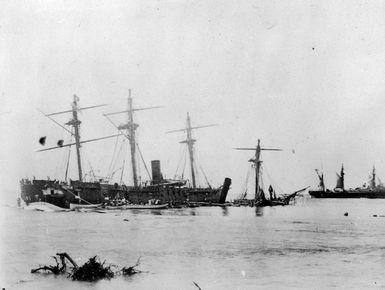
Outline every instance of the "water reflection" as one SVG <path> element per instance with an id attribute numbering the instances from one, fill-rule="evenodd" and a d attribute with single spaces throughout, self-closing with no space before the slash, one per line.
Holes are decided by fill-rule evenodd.
<path id="1" fill-rule="evenodd" d="M 222 207 L 222 215 L 224 216 L 228 216 L 229 212 L 228 208 L 229 207 L 226 206 Z"/>
<path id="2" fill-rule="evenodd" d="M 263 216 L 263 214 L 264 208 L 262 207 L 258 207 L 257 205 L 255 212 L 257 217 L 258 216 Z"/>

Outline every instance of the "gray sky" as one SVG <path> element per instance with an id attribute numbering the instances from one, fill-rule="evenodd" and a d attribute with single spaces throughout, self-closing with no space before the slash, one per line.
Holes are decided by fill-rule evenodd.
<path id="1" fill-rule="evenodd" d="M 168 177 L 174 176 L 181 150 L 178 141 L 183 140 L 182 134 L 164 134 L 169 130 L 181 128 L 185 125 L 186 111 L 190 112 L 194 125 L 220 123 L 218 127 L 202 129 L 195 132 L 200 163 L 214 185 L 220 185 L 226 175 L 234 180 L 230 199 L 240 192 L 249 165 L 247 161 L 252 153 L 235 151 L 233 147 L 255 146 L 259 137 L 263 146 L 283 148 L 283 153 L 263 152 L 264 163 L 276 184 L 287 192 L 309 185 L 318 185 L 314 168 L 323 168 L 328 187 L 335 187 L 335 173 L 344 162 L 346 170 L 346 185 L 356 187 L 365 182 L 374 163 L 379 176 L 385 178 L 385 10 L 385 2 L 381 1 L 76 1 L 65 1 L 1 1 L 0 6 L 0 93 L 1 99 L 0 118 L 1 130 L 0 169 L 1 185 L 12 200 L 18 189 L 18 180 L 24 177 L 63 178 L 66 150 L 37 153 L 39 136 L 47 136 L 47 146 L 55 145 L 57 139 L 68 139 L 68 134 L 43 116 L 36 109 L 49 113 L 69 109 L 73 94 L 79 95 L 81 106 L 108 103 L 108 107 L 83 112 L 80 116 L 82 121 L 81 134 L 83 140 L 116 133 L 114 129 L 100 114 L 125 108 L 128 88 L 132 88 L 135 106 L 164 105 L 162 109 L 139 112 L 135 116 L 139 125 L 138 140 L 146 160 L 161 159 L 163 173 Z M 85 171 L 89 170 L 88 160 L 94 169 L 105 175 L 111 161 L 115 139 L 83 145 Z M 71 177 L 76 178 L 75 159 L 71 163 Z M 69 116 L 58 116 L 56 120 L 63 123 L 69 120 Z"/>

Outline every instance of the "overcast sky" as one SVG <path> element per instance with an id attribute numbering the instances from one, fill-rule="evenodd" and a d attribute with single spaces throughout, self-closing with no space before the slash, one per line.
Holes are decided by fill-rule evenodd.
<path id="1" fill-rule="evenodd" d="M 201 129 L 194 132 L 199 161 L 213 185 L 219 186 L 225 177 L 232 177 L 233 183 L 230 198 L 237 196 L 244 183 L 252 152 L 235 151 L 231 148 L 255 146 L 259 137 L 263 146 L 281 148 L 283 152 L 263 152 L 264 165 L 277 186 L 288 192 L 310 185 L 316 187 L 318 182 L 314 169 L 323 168 L 328 188 L 335 187 L 335 173 L 344 162 L 347 187 L 360 186 L 366 181 L 374 163 L 380 177 L 385 177 L 385 2 L 381 1 L 104 1 L 1 1 L 0 6 L 0 126 L 1 130 L 0 173 L 2 189 L 12 201 L 18 190 L 19 179 L 27 177 L 64 179 L 66 149 L 37 153 L 39 136 L 47 136 L 47 146 L 54 146 L 59 138 L 69 141 L 68 134 L 41 114 L 38 109 L 46 113 L 70 109 L 73 94 L 79 95 L 81 107 L 106 103 L 110 106 L 85 111 L 80 115 L 82 140 L 114 134 L 115 130 L 101 114 L 126 108 L 128 89 L 131 88 L 135 107 L 161 105 L 165 108 L 137 112 L 135 118 L 139 124 L 138 141 L 146 161 L 160 159 L 165 177 L 173 177 L 178 163 L 183 137 L 182 133 L 164 134 L 170 130 L 184 128 L 187 111 L 191 116 L 193 125 L 219 123 L 217 127 Z M 84 172 L 93 169 L 103 175 L 108 173 L 116 139 L 82 145 Z M 76 179 L 75 159 L 71 159 L 71 178 Z M 68 114 L 55 117 L 61 124 L 71 119 Z M 115 116 L 114 122 L 125 121 L 126 116 Z M 131 183 L 127 168 L 126 183 Z M 145 178 L 143 166 L 140 173 Z"/>

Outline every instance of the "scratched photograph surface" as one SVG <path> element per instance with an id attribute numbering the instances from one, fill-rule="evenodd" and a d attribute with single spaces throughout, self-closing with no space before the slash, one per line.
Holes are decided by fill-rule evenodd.
<path id="1" fill-rule="evenodd" d="M 0 288 L 5 289 L 347 289 L 384 289 L 385 187 L 381 180 L 385 178 L 385 4 L 381 1 L 330 1 L 219 0 L 79 1 L 72 0 L 40 1 L 17 0 L 0 2 Z"/>

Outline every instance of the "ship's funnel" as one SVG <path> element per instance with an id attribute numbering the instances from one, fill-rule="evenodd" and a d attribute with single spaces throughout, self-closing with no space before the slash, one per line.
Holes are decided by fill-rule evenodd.
<path id="1" fill-rule="evenodd" d="M 223 184 L 222 189 L 220 193 L 219 203 L 221 203 L 221 204 L 225 203 L 228 191 L 229 191 L 231 183 L 231 179 L 226 177 Z"/>
<path id="2" fill-rule="evenodd" d="M 153 160 L 151 161 L 152 173 L 152 182 L 155 183 L 159 183 L 163 178 L 161 171 L 160 162 L 160 160 Z"/>

